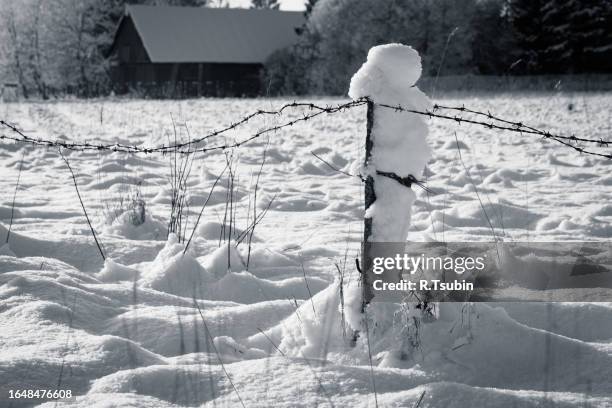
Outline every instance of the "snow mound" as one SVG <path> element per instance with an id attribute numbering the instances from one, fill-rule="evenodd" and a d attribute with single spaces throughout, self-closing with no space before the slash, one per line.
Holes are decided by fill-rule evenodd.
<path id="1" fill-rule="evenodd" d="M 476 386 L 498 386 L 503 383 L 506 388 L 558 391 L 582 392 L 585 388 L 583 381 L 587 381 L 593 393 L 611 393 L 612 386 L 607 379 L 612 373 L 612 356 L 588 343 L 532 328 L 516 322 L 500 307 L 492 307 L 486 304 L 475 304 L 468 309 L 459 304 L 441 303 L 440 319 L 434 323 L 423 325 L 421 333 L 421 350 L 425 357 L 423 365 L 430 367 L 438 366 L 450 378 L 462 378 L 462 382 Z M 464 345 L 456 346 L 455 340 L 462 337 L 466 339 Z M 574 377 L 578 366 L 582 379 Z"/>
<path id="2" fill-rule="evenodd" d="M 220 222 L 212 221 L 207 221 L 200 224 L 197 230 L 197 235 L 205 239 L 210 240 L 219 240 L 222 234 L 224 227 Z M 243 234 L 243 230 L 237 228 L 233 228 L 232 231 L 237 235 Z"/>
<path id="3" fill-rule="evenodd" d="M 610 316 L 612 312 L 612 303 L 553 303 L 513 302 L 500 304 L 512 318 L 518 322 L 538 329 L 550 331 L 568 337 L 588 342 L 612 342 L 612 328 L 609 324 Z"/>
<path id="4" fill-rule="evenodd" d="M 122 265 L 116 262 L 109 258 L 106 258 L 105 263 L 103 269 L 99 272 L 97 276 L 101 281 L 108 282 L 112 282 L 123 281 L 127 280 L 132 281 L 138 278 L 139 274 L 138 270 Z"/>
<path id="5" fill-rule="evenodd" d="M 81 397 L 77 397 L 76 401 L 70 403 L 70 407 L 75 408 L 114 408 L 118 407 L 127 408 L 158 408 L 162 407 L 169 408 L 177 408 L 182 407 L 153 397 L 129 393 L 108 393 L 102 394 L 94 393 L 90 393 Z M 37 407 L 41 408 L 56 408 L 60 406 L 56 401 L 43 403 Z"/>
<path id="6" fill-rule="evenodd" d="M 217 351 L 224 361 L 241 361 L 245 359 L 253 359 L 264 358 L 268 356 L 263 350 L 255 349 L 250 349 L 239 343 L 236 340 L 229 336 L 220 336 L 213 339 Z"/>
<path id="7" fill-rule="evenodd" d="M 136 393 L 153 397 L 169 402 L 173 402 L 180 406 L 190 406 L 202 404 L 214 398 L 217 393 L 223 388 L 224 376 L 220 367 L 200 365 L 181 367 L 179 376 L 176 367 L 163 365 L 156 365 L 132 370 L 120 371 L 95 381 L 89 392 L 93 394 L 124 393 Z"/>
<path id="8" fill-rule="evenodd" d="M 0 319 L 2 326 L 0 333 L 0 342 L 3 346 L 0 358 L 0 377 L 4 379 L 0 385 L 0 392 L 6 395 L 8 389 L 15 389 L 24 386 L 24 381 L 33 388 L 43 388 L 58 382 L 59 373 L 63 371 L 63 383 L 76 394 L 85 393 L 89 387 L 89 381 L 120 369 L 126 369 L 152 364 L 165 364 L 164 359 L 130 340 L 104 333 L 104 321 L 117 313 L 118 301 L 102 294 L 100 287 L 93 278 L 68 266 L 63 270 L 60 263 L 52 264 L 54 270 L 36 268 L 32 270 L 24 269 L 31 263 L 31 259 L 25 259 L 19 270 L 0 274 Z"/>
<path id="9" fill-rule="evenodd" d="M 307 286 L 303 278 L 299 277 L 295 277 L 274 281 L 260 278 L 246 271 L 237 273 L 233 272 L 227 273 L 223 278 L 211 285 L 207 295 L 207 299 L 220 299 L 229 300 L 242 303 L 254 303 L 281 298 L 290 299 L 294 298 L 301 299 L 307 299 L 311 293 L 314 294 L 325 288 L 329 284 L 325 280 L 314 277 L 307 278 Z"/>
<path id="10" fill-rule="evenodd" d="M 103 231 L 108 234 L 113 234 L 133 240 L 158 240 L 163 239 L 166 235 L 167 225 L 159 219 L 151 214 L 147 214 L 143 223 L 139 225 L 135 225 L 133 219 L 133 215 L 130 211 L 126 211 L 116 218 L 111 225 L 106 225 L 103 227 Z"/>
<path id="11" fill-rule="evenodd" d="M 503 390 L 492 388 L 471 387 L 463 384 L 448 382 L 436 382 L 404 391 L 383 394 L 378 397 L 379 405 L 387 407 L 396 407 L 415 406 L 423 395 L 421 402 L 418 406 L 424 408 L 434 408 L 441 407 L 450 408 L 485 407 L 537 408 L 542 407 L 568 408 L 580 406 L 606 407 L 612 405 L 612 398 L 606 397 L 591 397 L 581 393 L 552 392 L 517 390 Z"/>
<path id="12" fill-rule="evenodd" d="M 143 286 L 148 287 L 164 292 L 180 296 L 201 298 L 206 289 L 205 284 L 213 280 L 212 276 L 206 270 L 197 260 L 187 253 L 183 254 L 184 246 L 178 242 L 178 238 L 174 234 L 170 234 L 165 247 L 160 251 L 155 260 L 151 262 L 149 266 L 142 271 L 140 281 Z"/>
<path id="13" fill-rule="evenodd" d="M 262 268 L 265 267 L 273 268 L 276 267 L 289 267 L 298 265 L 298 262 L 286 255 L 270 249 L 271 248 L 260 246 L 262 247 L 254 247 L 251 253 L 250 261 L 253 266 Z"/>
<path id="14" fill-rule="evenodd" d="M 310 298 L 300 303 L 295 312 L 282 321 L 279 325 L 272 327 L 263 333 L 257 333 L 249 338 L 247 344 L 251 347 L 267 350 L 274 354 L 278 354 L 276 348 L 270 349 L 272 341 L 285 355 L 300 358 L 311 358 L 323 360 L 341 359 L 342 352 L 351 353 L 349 342 L 352 335 L 351 325 L 347 321 L 342 319 L 342 313 L 339 295 L 339 282 L 336 281 Z M 365 363 L 360 355 L 356 360 Z"/>
<path id="15" fill-rule="evenodd" d="M 229 271 L 242 271 L 245 267 L 245 263 L 242 258 L 235 245 L 234 242 L 229 242 L 219 247 L 210 254 L 204 258 L 203 263 L 204 268 L 216 278 L 221 278 Z"/>
<path id="16" fill-rule="evenodd" d="M 278 356 L 255 360 L 225 364 L 226 370 L 246 407 L 262 407 L 262 401 L 274 401 L 274 406 L 285 407 L 308 407 L 319 406 L 358 407 L 373 406 L 374 400 L 371 390 L 371 372 L 368 366 L 355 367 L 327 364 L 314 360 Z M 220 367 L 201 363 L 197 364 L 173 366 L 160 365 L 140 368 L 127 372 L 119 372 L 97 380 L 84 400 L 91 400 L 92 395 L 103 395 L 108 398 L 118 395 L 124 396 L 134 393 L 161 400 L 166 404 L 174 403 L 183 406 L 226 407 L 240 406 L 236 392 Z M 421 387 L 430 377 L 417 370 L 375 369 L 379 396 L 396 393 L 406 388 Z M 416 391 L 414 397 L 408 401 L 416 401 L 419 395 Z"/>
<path id="17" fill-rule="evenodd" d="M 219 306 L 219 302 L 199 301 L 201 316 L 194 304 L 181 306 L 142 306 L 112 317 L 105 326 L 109 334 L 126 336 L 126 327 L 139 329 L 128 331 L 129 338 L 149 350 L 161 355 L 169 357 L 183 356 L 190 353 L 213 352 L 208 340 L 207 328 L 213 336 L 222 334 L 239 341 L 268 328 L 289 315 L 295 310 L 293 305 L 285 300 L 277 300 L 244 305 L 226 302 L 226 306 Z M 240 359 L 250 358 L 247 352 L 239 354 Z M 206 328 L 202 321 L 202 315 L 206 323 Z M 237 355 L 233 354 L 234 361 Z"/>
<path id="18" fill-rule="evenodd" d="M 103 261 L 94 242 L 92 237 L 89 241 L 82 238 L 64 237 L 59 236 L 57 241 L 53 240 L 39 239 L 20 234 L 11 230 L 9 244 L 11 253 L 18 257 L 41 257 L 59 260 L 71 265 L 82 271 L 94 271 L 98 270 L 102 267 Z M 0 242 L 5 242 L 8 231 L 4 225 L 0 224 Z"/>

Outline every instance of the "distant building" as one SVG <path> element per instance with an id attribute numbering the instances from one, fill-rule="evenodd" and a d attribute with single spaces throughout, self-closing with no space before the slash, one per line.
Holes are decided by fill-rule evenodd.
<path id="1" fill-rule="evenodd" d="M 274 10 L 151 6 L 132 5 L 126 7 L 125 15 L 120 22 L 109 54 L 116 91 L 121 92 L 136 90 L 152 96 L 193 96 L 197 95 L 226 96 L 256 95 L 262 93 L 261 72 L 264 62 L 275 51 L 291 45 L 297 41 L 295 29 L 303 25 L 304 19 L 302 12 L 287 12 Z"/>

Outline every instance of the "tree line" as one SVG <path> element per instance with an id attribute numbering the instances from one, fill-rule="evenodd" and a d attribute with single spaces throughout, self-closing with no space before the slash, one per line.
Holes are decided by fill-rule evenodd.
<path id="1" fill-rule="evenodd" d="M 0 0 L 0 77 L 3 81 L 16 83 L 24 97 L 37 96 L 44 98 L 65 93 L 72 93 L 81 96 L 92 96 L 107 92 L 109 88 L 109 64 L 105 57 L 107 49 L 111 46 L 114 31 L 123 11 L 125 1 L 117 0 L 21 0 L 17 2 L 10 0 Z"/>
<path id="2" fill-rule="evenodd" d="M 467 74 L 504 75 L 612 72 L 612 0 L 306 0 L 305 25 L 295 28 L 300 37 L 297 44 L 272 55 L 265 65 L 263 80 L 268 94 L 344 94 L 350 78 L 364 60 L 369 48 L 380 43 L 399 42 L 412 45 L 422 54 L 425 76 Z M 228 6 L 228 0 L 19 0 L 0 0 L 0 81 L 16 83 L 25 97 L 34 96 L 45 98 L 69 93 L 84 97 L 108 94 L 112 89 L 108 51 L 126 4 L 145 4 L 214 7 Z M 251 7 L 278 9 L 279 0 L 252 0 Z"/>
<path id="3" fill-rule="evenodd" d="M 473 74 L 488 75 L 521 75 L 607 73 L 612 72 L 612 0 L 309 0 L 307 11 L 307 24 L 299 29 L 300 41 L 293 47 L 277 52 L 266 64 L 266 84 L 271 94 L 344 94 L 350 78 L 363 62 L 370 47 L 381 43 L 396 42 L 412 45 L 423 57 L 424 76 Z"/>

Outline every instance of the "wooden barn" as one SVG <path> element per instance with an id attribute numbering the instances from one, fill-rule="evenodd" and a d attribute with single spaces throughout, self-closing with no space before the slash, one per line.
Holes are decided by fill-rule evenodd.
<path id="1" fill-rule="evenodd" d="M 263 64 L 272 53 L 298 41 L 295 29 L 303 25 L 304 19 L 302 12 L 288 12 L 273 10 L 152 6 L 132 5 L 126 7 L 125 14 L 119 24 L 110 52 L 112 75 L 116 91 L 122 93 L 130 90 L 157 97 L 170 96 L 254 96 L 262 93 L 261 76 Z"/>

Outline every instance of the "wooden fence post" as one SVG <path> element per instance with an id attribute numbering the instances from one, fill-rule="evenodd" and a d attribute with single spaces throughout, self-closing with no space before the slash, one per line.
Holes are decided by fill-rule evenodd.
<path id="1" fill-rule="evenodd" d="M 361 311 L 364 312 L 366 306 L 373 297 L 370 284 L 367 278 L 367 272 L 372 266 L 372 258 L 370 252 L 370 244 L 369 240 L 372 233 L 372 218 L 364 217 L 364 234 L 362 248 L 362 286 L 363 296 L 362 300 Z M 368 99 L 367 106 L 366 137 L 365 150 L 366 148 L 364 165 L 368 167 L 373 147 L 373 138 L 372 131 L 374 119 L 374 103 Z M 374 187 L 374 178 L 369 174 L 365 181 L 365 210 L 367 211 L 371 205 L 375 202 L 376 198 Z"/>

